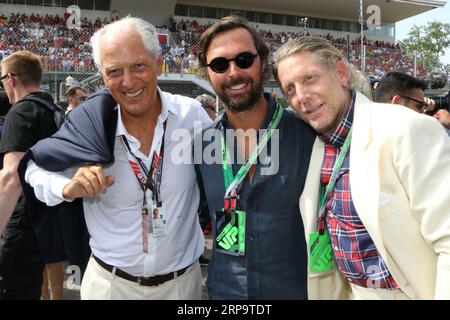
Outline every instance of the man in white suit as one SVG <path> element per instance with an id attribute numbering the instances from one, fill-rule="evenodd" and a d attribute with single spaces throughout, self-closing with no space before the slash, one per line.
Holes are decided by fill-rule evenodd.
<path id="1" fill-rule="evenodd" d="M 446 134 L 435 120 L 400 106 L 374 103 L 353 89 L 355 86 L 343 55 L 327 41 L 320 38 L 309 37 L 296 39 L 282 46 L 275 55 L 274 75 L 296 112 L 319 133 L 314 146 L 304 191 L 300 199 L 300 208 L 304 222 L 309 258 L 308 290 L 310 299 L 450 299 L 450 163 L 450 144 Z"/>

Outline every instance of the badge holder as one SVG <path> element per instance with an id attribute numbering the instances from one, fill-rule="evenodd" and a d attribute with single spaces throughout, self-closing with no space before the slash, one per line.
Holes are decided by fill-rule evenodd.
<path id="1" fill-rule="evenodd" d="M 323 221 L 320 221 L 319 226 L 319 231 L 310 233 L 309 238 L 310 250 L 309 263 L 310 271 L 314 271 L 325 272 L 333 269 L 333 252 L 329 235 L 327 231 L 323 225 Z"/>
<path id="2" fill-rule="evenodd" d="M 152 209 L 151 222 L 151 229 L 150 227 L 151 233 L 153 238 L 157 238 L 165 236 L 167 233 L 167 222 L 166 218 L 165 211 L 162 206 L 158 208 L 155 204 Z"/>
<path id="3" fill-rule="evenodd" d="M 245 212 L 237 210 L 233 207 L 228 209 L 223 209 L 216 212 L 216 237 L 215 239 L 216 251 L 222 253 L 235 256 L 245 256 L 245 231 L 246 217 Z"/>

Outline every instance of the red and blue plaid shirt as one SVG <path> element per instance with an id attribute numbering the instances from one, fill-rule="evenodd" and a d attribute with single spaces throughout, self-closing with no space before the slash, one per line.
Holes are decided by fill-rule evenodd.
<path id="1" fill-rule="evenodd" d="M 391 289 L 398 288 L 396 283 L 385 264 L 368 232 L 361 221 L 355 208 L 352 199 L 349 172 L 350 151 L 348 151 L 338 175 L 335 186 L 328 199 L 326 206 L 327 213 L 326 220 L 336 263 L 344 277 L 354 284 L 364 287 Z M 324 188 L 328 183 L 335 163 L 353 122 L 354 106 L 356 94 L 353 93 L 350 107 L 334 132 L 329 138 L 319 136 L 325 143 L 325 154 L 321 172 L 321 182 Z"/>

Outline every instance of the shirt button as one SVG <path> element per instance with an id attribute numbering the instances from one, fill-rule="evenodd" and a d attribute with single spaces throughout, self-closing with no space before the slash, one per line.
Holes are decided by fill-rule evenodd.
<path id="1" fill-rule="evenodd" d="M 335 246 L 334 249 L 335 251 L 339 251 L 339 247 L 337 246 Z"/>
<path id="2" fill-rule="evenodd" d="M 254 236 L 252 235 L 249 236 L 249 237 L 252 242 L 254 240 Z"/>
<path id="3" fill-rule="evenodd" d="M 329 213 L 329 217 L 332 218 L 334 217 L 334 214 L 333 213 Z"/>

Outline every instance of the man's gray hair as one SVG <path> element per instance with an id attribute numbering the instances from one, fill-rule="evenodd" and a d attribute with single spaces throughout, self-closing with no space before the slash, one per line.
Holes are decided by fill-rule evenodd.
<path id="1" fill-rule="evenodd" d="M 155 27 L 151 24 L 142 19 L 134 17 L 128 16 L 127 17 L 107 25 L 106 25 L 94 33 L 90 40 L 93 51 L 93 56 L 96 67 L 100 70 L 102 65 L 100 50 L 101 50 L 100 43 L 103 36 L 111 34 L 119 34 L 129 30 L 134 30 L 141 35 L 144 46 L 152 57 L 155 58 L 159 57 L 161 53 L 161 48 L 159 44 L 158 37 Z"/>
<path id="2" fill-rule="evenodd" d="M 207 94 L 204 94 L 197 96 L 195 99 L 200 102 L 204 109 L 205 108 L 209 108 L 215 110 L 216 99 L 215 99 L 211 96 Z"/>
<path id="3" fill-rule="evenodd" d="M 361 83 L 361 76 L 358 75 L 358 70 L 350 65 L 344 57 L 343 53 L 331 44 L 331 42 L 323 38 L 317 37 L 299 37 L 282 45 L 274 54 L 274 59 L 273 70 L 274 76 L 281 88 L 281 85 L 278 76 L 278 64 L 284 59 L 294 54 L 302 52 L 310 52 L 323 64 L 329 66 L 334 66 L 337 62 L 342 60 L 346 66 L 347 70 L 349 73 L 349 82 L 348 86 L 350 90 L 356 90 L 360 91 L 362 87 L 365 87 L 365 84 Z"/>

